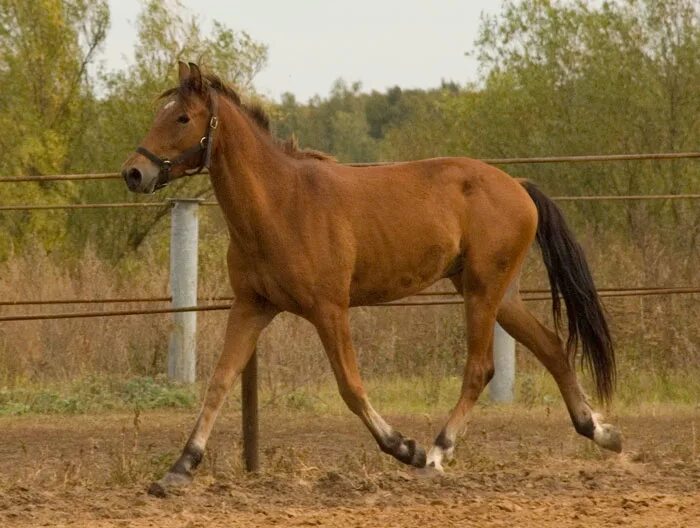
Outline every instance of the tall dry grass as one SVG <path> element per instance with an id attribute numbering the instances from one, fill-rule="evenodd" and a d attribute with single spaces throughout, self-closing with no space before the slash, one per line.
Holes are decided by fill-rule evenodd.
<path id="1" fill-rule="evenodd" d="M 8 387 L 27 382 L 36 383 L 73 380 L 88 376 L 154 376 L 164 372 L 170 321 L 169 315 L 141 315 L 125 317 L 0 323 L 0 385 Z M 353 337 L 363 372 L 370 383 L 392 379 L 421 380 L 420 398 L 439 399 L 440 381 L 460 376 L 465 357 L 463 317 L 459 306 L 390 308 L 369 307 L 352 310 Z M 618 352 L 622 385 L 642 386 L 673 378 L 674 373 L 700 372 L 700 299 L 697 295 L 637 297 L 605 300 Z M 167 256 L 162 250 L 149 252 L 149 246 L 115 266 L 102 261 L 90 250 L 68 262 L 35 248 L 0 264 L 0 299 L 5 301 L 84 297 L 88 298 L 162 295 L 168 293 Z M 260 340 L 261 382 L 269 401 L 287 401 L 300 391 L 312 397 L 332 384 L 332 377 L 319 341 L 309 323 L 284 313 L 266 330 Z M 671 253 L 663 236 L 647 235 L 642 246 L 620 242 L 621 237 L 588 231 L 580 234 L 599 286 L 698 285 L 700 273 L 681 255 Z M 203 219 L 199 294 L 202 298 L 229 293 L 224 260 L 226 241 L 216 220 Z M 212 371 L 222 343 L 226 318 L 225 312 L 198 313 L 198 378 L 206 380 Z M 154 304 L 100 305 L 52 307 L 0 307 L 0 314 L 136 308 L 149 308 Z M 531 252 L 523 277 L 523 287 L 543 287 L 547 282 L 537 250 Z M 528 352 L 519 348 L 517 365 L 521 376 L 539 376 L 542 369 Z M 531 309 L 551 327 L 550 302 L 532 302 Z M 435 285 L 437 289 L 449 289 L 449 283 Z"/>

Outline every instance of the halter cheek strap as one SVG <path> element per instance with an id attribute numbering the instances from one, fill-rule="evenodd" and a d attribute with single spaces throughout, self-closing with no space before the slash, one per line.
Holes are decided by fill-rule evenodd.
<path id="1" fill-rule="evenodd" d="M 161 158 L 141 145 L 134 150 L 144 156 L 156 165 L 159 169 L 157 180 L 154 190 L 159 189 L 165 186 L 170 182 L 172 169 L 173 167 L 184 164 L 191 158 L 201 153 L 200 163 L 197 168 L 189 171 L 184 171 L 186 175 L 194 175 L 199 173 L 205 168 L 210 168 L 215 132 L 218 127 L 219 121 L 217 115 L 218 106 L 215 92 L 210 89 L 210 116 L 205 133 L 197 144 L 185 150 L 173 159 L 165 158 Z"/>

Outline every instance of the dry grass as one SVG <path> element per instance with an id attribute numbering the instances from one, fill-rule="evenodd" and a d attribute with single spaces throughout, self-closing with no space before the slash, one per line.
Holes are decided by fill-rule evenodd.
<path id="1" fill-rule="evenodd" d="M 127 317 L 5 323 L 0 326 L 0 387 L 34 387 L 51 382 L 60 384 L 90 378 L 126 379 L 137 376 L 155 377 L 164 372 L 170 320 L 169 315 L 144 315 Z M 698 401 L 700 394 L 694 373 L 700 371 L 700 306 L 697 295 L 606 299 L 619 356 L 622 398 L 632 401 L 641 394 L 652 401 Z M 464 329 L 459 306 L 440 307 L 360 308 L 352 311 L 353 335 L 362 369 L 370 385 L 402 384 L 408 379 L 421 402 L 444 402 L 447 387 L 460 375 L 464 360 Z M 0 264 L 0 296 L 1 300 L 162 295 L 167 292 L 167 251 L 159 239 L 114 265 L 100 259 L 91 250 L 70 261 L 35 249 Z M 276 319 L 260 340 L 261 385 L 271 405 L 277 402 L 293 407 L 323 407 L 322 396 L 334 383 L 318 339 L 309 323 L 286 313 Z M 642 247 L 616 244 L 601 234 L 581 235 L 600 286 L 698 284 L 700 271 L 689 265 L 685 255 L 694 255 L 694 247 L 675 257 L 661 236 L 646 235 Z M 200 255 L 200 297 L 229 294 L 224 261 L 226 243 L 218 216 L 207 213 L 202 217 Z M 222 312 L 198 313 L 198 377 L 205 380 L 211 372 L 222 342 L 226 315 Z M 518 360 L 520 400 L 543 403 L 556 390 L 531 355 L 520 349 Z M 538 254 L 532 252 L 522 281 L 525 288 L 547 284 Z M 0 307 L 0 314 L 87 309 L 75 307 Z M 550 326 L 549 302 L 535 302 L 531 307 Z M 97 305 L 88 306 L 90 310 L 150 307 L 154 305 Z M 449 289 L 449 284 L 439 284 L 436 289 Z"/>

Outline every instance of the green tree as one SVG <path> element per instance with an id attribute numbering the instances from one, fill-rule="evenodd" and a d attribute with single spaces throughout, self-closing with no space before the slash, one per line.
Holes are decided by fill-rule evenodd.
<path id="1" fill-rule="evenodd" d="M 0 141 L 0 175 L 32 175 L 63 172 L 70 169 L 79 152 L 78 148 L 87 117 L 91 114 L 91 87 L 88 70 L 105 38 L 109 22 L 109 15 L 106 0 L 38 0 L 27 2 L 12 0 L 0 0 L 0 84 L 4 89 L 0 102 L 0 127 L 3 131 Z M 26 234 L 37 237 L 50 247 L 59 245 L 65 236 L 64 215 L 52 218 L 45 214 L 9 213 L 0 218 L 2 230 L 10 235 L 0 242 L 0 254 L 7 255 L 13 244 L 22 244 Z M 10 186 L 6 184 L 0 187 L 0 199 L 4 202 L 24 203 L 41 201 L 64 200 L 76 191 L 71 185 L 37 187 L 33 184 Z"/>
<path id="2" fill-rule="evenodd" d="M 604 2 L 599 8 L 580 2 L 531 0 L 507 3 L 500 17 L 485 20 L 479 44 L 481 61 L 488 78 L 471 122 L 480 131 L 475 148 L 480 155 L 569 154 L 695 150 L 700 138 L 700 99 L 695 95 L 700 84 L 700 6 L 692 0 L 632 0 L 622 3 Z M 634 162 L 616 164 L 519 168 L 518 173 L 541 180 L 553 192 L 637 194 L 656 192 L 679 192 L 697 190 L 700 179 L 697 163 L 680 161 L 668 163 Z M 700 220 L 700 212 L 689 203 L 635 203 L 613 209 L 580 204 L 576 209 L 599 228 L 626 227 L 641 249 L 646 248 L 651 231 L 639 228 L 641 222 L 651 215 L 657 219 L 655 227 L 665 226 L 669 231 L 668 241 L 695 248 Z M 680 221 L 694 227 L 687 232 L 673 234 Z"/>
<path id="3" fill-rule="evenodd" d="M 81 162 L 80 171 L 116 171 L 129 153 L 135 148 L 151 125 L 159 93 L 177 83 L 176 66 L 178 60 L 197 61 L 205 69 L 216 73 L 229 82 L 233 82 L 245 93 L 252 94 L 252 80 L 267 61 L 267 47 L 253 40 L 246 32 L 236 32 L 217 21 L 213 21 L 213 29 L 205 36 L 198 18 L 187 14 L 179 2 L 165 3 L 159 0 L 150 0 L 144 6 L 137 19 L 138 37 L 134 63 L 126 69 L 106 76 L 107 95 L 97 104 L 97 114 L 83 136 L 84 151 L 91 153 Z M 101 255 L 116 258 L 140 246 L 150 233 L 157 232 L 169 211 L 166 207 L 156 210 L 146 210 L 113 212 L 109 215 L 86 213 L 83 218 L 73 217 L 70 232 L 80 246 L 90 240 L 108 240 L 109 244 L 99 244 Z M 132 201 L 138 198 L 129 194 L 122 183 L 104 183 L 81 186 L 81 200 L 88 202 Z M 161 192 L 161 196 L 198 197 L 210 192 L 209 182 L 203 177 L 178 179 L 167 191 Z M 112 214 L 119 214 L 121 221 L 115 222 Z M 91 145 L 101 145 L 109 148 L 90 148 Z"/>
<path id="4" fill-rule="evenodd" d="M 596 5 L 572 1 L 526 0 L 506 2 L 501 14 L 484 20 L 478 45 L 484 84 L 452 96 L 436 93 L 399 126 L 388 130 L 382 149 L 382 157 L 395 158 L 441 154 L 459 154 L 485 158 L 571 154 L 649 152 L 695 150 L 700 138 L 700 98 L 696 97 L 700 79 L 700 5 L 690 0 L 634 0 Z M 628 194 L 697 192 L 700 182 L 700 169 L 695 161 L 669 162 L 627 162 L 600 164 L 505 166 L 512 174 L 537 180 L 552 194 Z M 567 206 L 578 220 L 593 226 L 596 232 L 624 229 L 642 252 L 655 237 L 665 239 L 671 252 L 674 246 L 697 257 L 697 240 L 700 227 L 700 210 L 688 201 L 627 203 L 609 207 L 583 203 Z M 679 223 L 691 229 L 677 230 Z"/>
<path id="5" fill-rule="evenodd" d="M 0 147 L 4 154 L 0 162 L 0 170 L 5 174 L 40 174 L 65 170 L 71 163 L 74 138 L 79 135 L 86 99 L 90 94 L 88 68 L 104 40 L 109 22 L 109 14 L 106 1 L 66 0 L 39 0 L 28 2 L 0 0 L 0 81 L 3 87 L 3 96 L 0 100 L 0 125 L 6 132 L 0 140 Z"/>
<path id="6" fill-rule="evenodd" d="M 341 78 L 334 83 L 330 95 L 326 98 L 316 96 L 306 105 L 299 105 L 291 94 L 285 94 L 280 105 L 275 112 L 275 132 L 282 137 L 295 135 L 302 146 L 316 149 L 333 154 L 342 162 L 358 162 L 373 161 L 377 159 L 377 140 L 370 136 L 365 107 L 367 96 L 361 93 L 361 86 L 358 82 L 349 85 Z"/>

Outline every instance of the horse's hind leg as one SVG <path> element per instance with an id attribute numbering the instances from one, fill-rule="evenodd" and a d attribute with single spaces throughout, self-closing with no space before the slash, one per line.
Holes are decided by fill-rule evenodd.
<path id="1" fill-rule="evenodd" d="M 493 376 L 494 366 L 492 349 L 493 343 L 493 333 L 498 306 L 513 275 L 513 267 L 477 276 L 473 272 L 464 278 L 464 287 L 462 292 L 462 280 L 452 279 L 458 291 L 464 295 L 466 318 L 468 351 L 460 397 L 443 428 L 437 437 L 427 457 L 427 466 L 442 471 L 442 459 L 452 457 L 457 436 L 463 427 L 468 413 L 474 405 L 482 391 Z M 480 280 L 487 275 L 491 279 L 488 281 Z"/>
<path id="2" fill-rule="evenodd" d="M 330 304 L 326 304 L 309 318 L 316 327 L 329 359 L 342 397 L 349 409 L 361 419 L 374 437 L 382 451 L 391 455 L 403 463 L 418 467 L 425 466 L 426 457 L 424 449 L 417 445 L 414 440 L 406 438 L 386 423 L 370 404 L 363 386 L 351 340 L 347 308 Z"/>
<path id="3" fill-rule="evenodd" d="M 578 433 L 589 438 L 602 447 L 617 452 L 621 452 L 621 436 L 612 425 L 599 423 L 598 415 L 593 413 L 578 382 L 575 370 L 564 349 L 558 336 L 540 323 L 525 306 L 518 294 L 504 300 L 498 311 L 498 321 L 509 334 L 532 351 L 553 376 L 560 390 L 566 404 L 574 426 Z"/>

